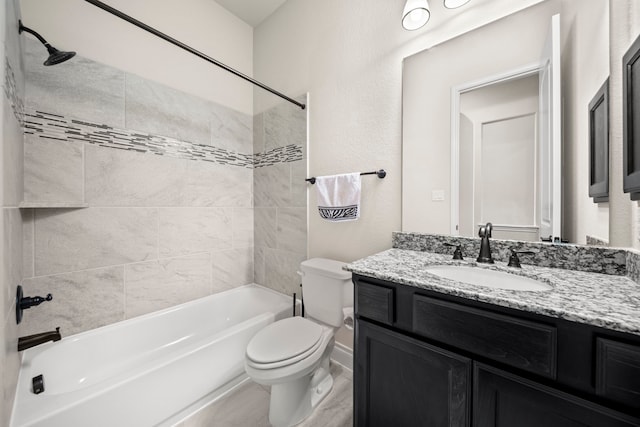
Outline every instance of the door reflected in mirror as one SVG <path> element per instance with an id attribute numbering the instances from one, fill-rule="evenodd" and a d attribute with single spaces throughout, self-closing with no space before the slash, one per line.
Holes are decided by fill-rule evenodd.
<path id="1" fill-rule="evenodd" d="M 459 201 L 458 223 L 460 236 L 476 236 L 478 227 L 490 221 L 494 224 L 493 236 L 497 238 L 536 241 L 540 238 L 538 208 L 540 203 L 539 188 L 540 167 L 538 143 L 538 92 L 539 82 L 537 73 L 527 76 L 499 82 L 464 92 L 460 96 L 459 131 L 458 137 Z"/>

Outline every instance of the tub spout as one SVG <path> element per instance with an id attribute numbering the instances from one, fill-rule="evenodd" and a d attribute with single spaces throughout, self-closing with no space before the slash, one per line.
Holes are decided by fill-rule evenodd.
<path id="1" fill-rule="evenodd" d="M 58 326 L 55 331 L 45 332 L 27 336 L 18 338 L 18 351 L 22 351 L 35 346 L 51 341 L 57 341 L 61 340 L 60 328 Z"/>

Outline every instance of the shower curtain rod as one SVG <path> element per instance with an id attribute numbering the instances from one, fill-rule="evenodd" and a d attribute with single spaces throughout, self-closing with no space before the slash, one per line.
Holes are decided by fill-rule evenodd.
<path id="1" fill-rule="evenodd" d="M 306 109 L 306 105 L 297 101 L 270 87 L 232 68 L 181 42 L 130 16 L 98 0 L 85 0 L 85 1 L 106 11 L 140 28 L 201 58 L 257 86 L 298 106 L 302 109 Z"/>

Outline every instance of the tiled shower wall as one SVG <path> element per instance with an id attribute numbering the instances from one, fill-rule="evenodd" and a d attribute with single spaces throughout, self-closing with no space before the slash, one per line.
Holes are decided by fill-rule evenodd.
<path id="1" fill-rule="evenodd" d="M 13 404 L 19 368 L 19 355 L 16 347 L 18 332 L 15 317 L 15 303 L 16 287 L 22 280 L 22 213 L 18 206 L 22 199 L 23 185 L 23 138 L 21 126 L 24 94 L 24 71 L 21 52 L 22 48 L 17 31 L 19 14 L 19 0 L 6 0 L 0 6 L 0 73 L 2 85 L 0 123 L 0 133 L 2 140 L 0 148 L 0 255 L 0 278 L 1 282 L 0 303 L 3 323 L 0 332 L 2 343 L 0 351 L 0 391 L 0 425 L 8 426 Z"/>
<path id="2" fill-rule="evenodd" d="M 253 139 L 256 162 L 254 173 L 255 282 L 286 294 L 299 293 L 300 278 L 297 273 L 301 261 L 307 258 L 307 185 L 305 181 L 307 166 L 306 144 L 307 136 L 307 109 L 303 110 L 293 104 L 282 102 L 275 107 L 254 116 L 253 127 Z M 277 153 L 299 153 L 294 156 L 288 156 L 287 161 L 279 162 L 267 161 Z M 296 100 L 308 105 L 306 97 L 301 97 Z"/>
<path id="3" fill-rule="evenodd" d="M 54 67 L 42 67 L 46 51 L 36 42 L 25 38 L 26 99 L 25 132 L 25 203 L 48 206 L 54 203 L 88 207 L 27 209 L 28 216 L 24 223 L 24 286 L 28 295 L 53 293 L 53 300 L 27 312 L 19 334 L 23 335 L 60 327 L 64 336 L 147 313 L 254 281 L 253 235 L 254 231 L 253 192 L 252 117 L 125 72 L 78 56 Z"/>

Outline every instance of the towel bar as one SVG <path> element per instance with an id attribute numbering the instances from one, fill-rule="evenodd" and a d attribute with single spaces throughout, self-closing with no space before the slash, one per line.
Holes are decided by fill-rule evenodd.
<path id="1" fill-rule="evenodd" d="M 365 172 L 360 173 L 360 175 L 374 175 L 374 174 L 378 176 L 378 178 L 382 179 L 386 177 L 386 171 L 383 169 L 381 169 L 377 171 Z M 316 178 L 315 177 L 311 177 L 304 180 L 312 184 L 315 184 L 316 180 Z"/>

